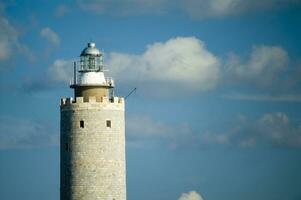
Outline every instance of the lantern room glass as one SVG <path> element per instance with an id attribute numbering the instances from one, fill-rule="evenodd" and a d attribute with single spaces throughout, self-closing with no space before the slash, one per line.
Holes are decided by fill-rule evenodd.
<path id="1" fill-rule="evenodd" d="M 80 67 L 81 65 L 80 71 L 101 71 L 103 68 L 103 62 L 102 55 L 85 55 L 80 57 Z"/>

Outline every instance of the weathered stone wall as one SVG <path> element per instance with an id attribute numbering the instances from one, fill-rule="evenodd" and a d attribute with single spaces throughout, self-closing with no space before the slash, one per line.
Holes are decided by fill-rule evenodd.
<path id="1" fill-rule="evenodd" d="M 71 98 L 61 100 L 61 200 L 126 200 L 125 144 L 124 98 L 114 98 L 113 102 L 104 96 L 100 101 L 96 102 L 95 97 L 90 97 L 88 102 L 83 102 L 83 97 L 77 97 L 74 102 Z M 111 128 L 107 126 L 106 121 L 111 119 Z M 80 127 L 80 121 L 83 121 L 85 127 Z"/>

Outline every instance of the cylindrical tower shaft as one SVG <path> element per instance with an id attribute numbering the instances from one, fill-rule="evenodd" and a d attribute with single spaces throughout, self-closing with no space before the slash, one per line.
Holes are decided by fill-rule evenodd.
<path id="1" fill-rule="evenodd" d="M 61 200 L 92 200 L 96 199 L 107 200 L 126 200 L 125 163 L 125 145 L 124 106 L 123 99 L 115 98 L 113 102 L 106 98 L 103 99 L 102 102 L 96 102 L 94 98 L 90 98 L 89 102 L 83 102 L 83 98 L 76 98 L 77 102 L 61 104 Z"/>

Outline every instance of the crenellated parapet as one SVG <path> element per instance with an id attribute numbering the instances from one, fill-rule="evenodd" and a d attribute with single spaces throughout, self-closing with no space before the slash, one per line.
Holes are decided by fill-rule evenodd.
<path id="1" fill-rule="evenodd" d="M 60 106 L 68 105 L 72 104 L 89 103 L 107 103 L 124 104 L 124 98 L 120 97 L 115 97 L 111 98 L 105 97 L 98 98 L 94 97 L 90 96 L 87 101 L 86 100 L 85 102 L 83 97 L 79 97 L 73 98 L 72 97 L 66 98 L 61 98 L 61 101 Z"/>
<path id="2" fill-rule="evenodd" d="M 87 99 L 82 98 L 84 97 L 80 97 L 72 98 L 73 97 L 67 98 L 61 98 L 60 106 L 62 110 L 77 109 L 86 109 L 100 107 L 104 107 L 120 109 L 124 109 L 124 98 L 120 97 L 115 97 L 111 98 L 105 97 L 98 98 L 91 96 Z"/>

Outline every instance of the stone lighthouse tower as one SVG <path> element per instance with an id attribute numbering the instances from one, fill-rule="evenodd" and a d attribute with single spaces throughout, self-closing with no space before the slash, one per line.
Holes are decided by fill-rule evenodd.
<path id="1" fill-rule="evenodd" d="M 74 65 L 74 79 L 70 87 L 74 89 L 74 98 L 62 98 L 60 108 L 61 113 L 60 124 L 61 137 L 60 142 L 60 167 L 61 171 L 60 182 L 60 200 L 126 200 L 126 183 L 125 160 L 125 138 L 124 99 L 119 97 L 114 97 L 114 80 L 105 76 L 103 62 L 103 54 L 96 47 L 94 43 L 88 43 L 88 45 L 82 52 L 80 56 L 80 62 Z"/>

